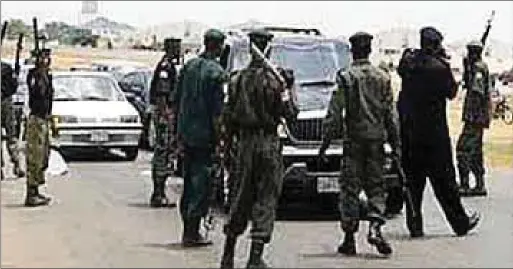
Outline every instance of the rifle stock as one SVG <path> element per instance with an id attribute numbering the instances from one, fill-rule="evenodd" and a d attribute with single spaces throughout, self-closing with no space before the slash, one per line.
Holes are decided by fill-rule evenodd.
<path id="1" fill-rule="evenodd" d="M 411 212 L 411 216 L 414 218 L 418 215 L 413 205 L 413 202 L 410 190 L 409 189 L 407 183 L 407 178 L 400 161 L 398 157 L 394 155 L 393 159 L 397 169 L 400 178 L 402 182 L 403 188 L 403 193 L 407 210 Z"/>

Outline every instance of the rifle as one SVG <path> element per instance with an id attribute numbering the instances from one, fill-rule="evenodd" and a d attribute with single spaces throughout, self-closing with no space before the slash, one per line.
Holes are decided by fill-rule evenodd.
<path id="1" fill-rule="evenodd" d="M 8 23 L 6 20 L 3 24 L 1 31 L 1 35 L 0 44 L 3 44 L 3 41 L 5 37 L 7 29 Z"/>
<path id="2" fill-rule="evenodd" d="M 406 208 L 411 212 L 412 218 L 414 218 L 418 215 L 413 205 L 413 201 L 412 198 L 411 193 L 407 185 L 407 178 L 400 161 L 398 156 L 394 154 L 393 158 L 393 162 L 394 162 L 398 172 L 398 174 L 402 182 L 402 188 L 405 200 Z"/>
<path id="3" fill-rule="evenodd" d="M 464 57 L 463 60 L 464 73 L 463 74 L 464 87 L 468 89 L 469 89 L 472 79 L 473 69 L 468 59 L 468 57 Z M 493 10 L 488 20 L 486 25 L 485 30 L 480 40 L 484 51 L 484 47 L 486 43 L 487 38 L 491 29 L 491 24 L 493 20 L 495 13 L 495 11 Z"/>
<path id="4" fill-rule="evenodd" d="M 33 20 L 33 25 L 34 43 L 34 51 L 36 59 L 36 64 L 38 61 L 40 56 L 39 39 L 38 31 L 37 18 L 35 17 L 33 17 L 32 22 Z"/>
<path id="5" fill-rule="evenodd" d="M 18 76 L 21 68 L 19 63 L 21 50 L 23 49 L 22 45 L 23 39 L 23 34 L 21 33 L 20 32 L 19 36 L 16 49 L 15 57 L 14 72 L 16 76 Z"/>

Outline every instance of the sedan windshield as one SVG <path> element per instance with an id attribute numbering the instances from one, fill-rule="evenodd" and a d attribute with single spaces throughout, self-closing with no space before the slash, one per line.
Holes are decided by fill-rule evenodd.
<path id="1" fill-rule="evenodd" d="M 55 76 L 53 79 L 53 84 L 55 91 L 54 96 L 54 100 L 59 101 L 123 101 L 124 99 L 123 95 L 116 87 L 116 85 L 113 80 L 105 77 L 85 76 Z"/>

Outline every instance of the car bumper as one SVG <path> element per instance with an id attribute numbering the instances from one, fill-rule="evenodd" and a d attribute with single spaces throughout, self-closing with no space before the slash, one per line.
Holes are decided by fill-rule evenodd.
<path id="1" fill-rule="evenodd" d="M 75 147 L 83 148 L 84 147 L 118 148 L 127 147 L 136 147 L 139 145 L 139 141 L 142 130 L 141 128 L 93 128 L 89 129 L 85 128 L 78 129 L 78 128 L 71 129 L 59 128 L 58 137 L 53 139 L 52 144 L 53 146 L 66 148 Z"/>
<path id="2" fill-rule="evenodd" d="M 289 200 L 302 200 L 312 198 L 321 195 L 337 195 L 340 191 L 339 180 L 341 175 L 340 166 L 341 168 L 342 151 L 342 147 L 335 147 L 329 148 L 326 152 L 327 162 L 320 161 L 318 157 L 319 148 L 301 148 L 290 146 L 284 146 L 282 151 L 285 168 L 282 192 L 282 198 Z M 390 158 L 389 157 L 384 165 L 385 182 L 397 182 L 398 176 Z"/>

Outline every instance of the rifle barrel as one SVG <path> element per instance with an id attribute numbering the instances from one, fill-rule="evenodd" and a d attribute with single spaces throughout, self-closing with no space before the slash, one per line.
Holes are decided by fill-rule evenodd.
<path id="1" fill-rule="evenodd" d="M 4 40 L 6 34 L 8 23 L 6 20 L 3 24 L 1 32 L 1 39 L 0 44 L 3 44 L 3 40 Z"/>

